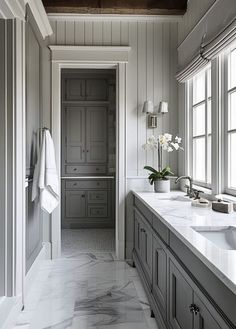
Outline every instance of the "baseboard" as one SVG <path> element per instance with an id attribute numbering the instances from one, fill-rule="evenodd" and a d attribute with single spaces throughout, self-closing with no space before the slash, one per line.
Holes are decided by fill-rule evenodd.
<path id="1" fill-rule="evenodd" d="M 41 265 L 42 260 L 52 259 L 51 258 L 51 243 L 49 242 L 44 242 L 42 246 L 42 248 L 31 267 L 26 276 L 25 281 L 25 297 L 27 297 L 27 293 L 28 294 L 37 275 L 39 269 Z"/>
<path id="2" fill-rule="evenodd" d="M 12 329 L 15 323 L 15 321 L 18 316 L 18 315 L 22 308 L 22 295 L 15 297 L 3 297 L 1 301 L 0 302 L 0 328 L 3 329 Z"/>

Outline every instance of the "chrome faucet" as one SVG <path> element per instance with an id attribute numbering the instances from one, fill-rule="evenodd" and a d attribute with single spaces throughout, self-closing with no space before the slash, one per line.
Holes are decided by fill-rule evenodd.
<path id="1" fill-rule="evenodd" d="M 187 189 L 187 195 L 191 198 L 196 197 L 195 190 L 193 188 L 193 182 L 191 177 L 189 176 L 182 176 L 178 177 L 175 181 L 176 185 L 181 179 L 188 179 L 189 181 L 189 186 L 185 185 L 185 186 Z"/>

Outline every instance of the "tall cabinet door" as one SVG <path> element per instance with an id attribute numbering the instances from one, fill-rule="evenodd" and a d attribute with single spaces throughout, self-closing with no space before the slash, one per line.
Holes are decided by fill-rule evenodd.
<path id="1" fill-rule="evenodd" d="M 146 225 L 142 222 L 140 232 L 141 230 L 141 257 L 144 268 L 147 276 L 148 276 L 149 282 L 151 282 L 152 272 L 152 233 L 148 226 Z"/>
<path id="2" fill-rule="evenodd" d="M 87 131 L 86 149 L 87 157 L 87 163 L 105 163 L 107 160 L 107 107 L 87 107 L 86 115 L 87 115 L 86 121 Z"/>
<path id="3" fill-rule="evenodd" d="M 170 260 L 170 270 L 169 274 L 170 276 L 169 303 L 169 321 L 173 329 L 193 329 L 193 313 L 190 312 L 190 305 L 193 304 L 193 290 L 187 282 L 184 277 L 174 264 Z"/>
<path id="4" fill-rule="evenodd" d="M 167 289 L 167 255 L 161 242 L 160 239 L 155 236 L 153 238 L 153 290 L 153 294 L 157 303 L 159 307 L 162 311 L 163 316 L 166 318 L 166 311 Z"/>
<path id="5" fill-rule="evenodd" d="M 65 143 L 65 148 L 66 156 L 65 156 L 67 163 L 85 163 L 85 108 L 81 107 L 65 107 L 65 122 L 66 126 Z"/>

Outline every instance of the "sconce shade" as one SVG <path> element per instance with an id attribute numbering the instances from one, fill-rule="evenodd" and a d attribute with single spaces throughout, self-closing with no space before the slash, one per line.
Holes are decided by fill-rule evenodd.
<path id="1" fill-rule="evenodd" d="M 153 113 L 154 109 L 153 102 L 151 101 L 145 101 L 143 106 L 142 113 L 147 113 L 145 114 L 152 113 Z"/>
<path id="2" fill-rule="evenodd" d="M 162 101 L 161 100 L 159 107 L 159 113 L 168 113 L 168 102 Z"/>

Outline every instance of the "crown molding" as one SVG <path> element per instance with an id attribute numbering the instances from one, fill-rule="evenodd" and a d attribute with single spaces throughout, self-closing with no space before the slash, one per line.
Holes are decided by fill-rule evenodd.
<path id="1" fill-rule="evenodd" d="M 119 20 L 130 21 L 150 21 L 171 22 L 181 22 L 184 16 L 180 15 L 136 15 L 114 14 L 73 14 L 65 13 L 61 14 L 55 13 L 47 13 L 48 17 L 50 21 L 56 20 L 71 21 L 80 21 L 78 20 L 87 21 L 101 21 L 107 20 L 111 21 L 116 20 L 121 21 Z"/>

